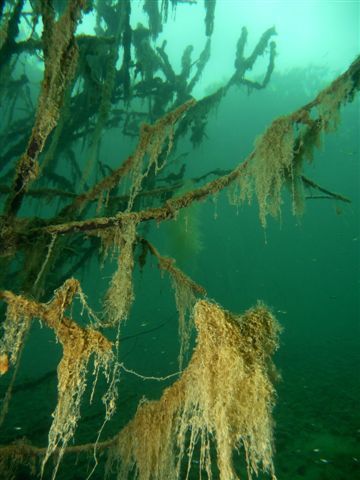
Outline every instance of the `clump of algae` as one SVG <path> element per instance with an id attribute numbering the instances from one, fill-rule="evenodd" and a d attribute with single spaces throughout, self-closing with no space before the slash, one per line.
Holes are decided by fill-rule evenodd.
<path id="1" fill-rule="evenodd" d="M 194 307 L 194 317 L 198 335 L 197 343 L 188 366 L 177 381 L 165 391 L 159 401 L 142 401 L 134 417 L 118 435 L 110 451 L 108 471 L 116 465 L 119 479 L 126 479 L 131 472 L 137 480 L 151 480 L 179 479 L 185 467 L 185 475 L 180 478 L 189 478 L 195 447 L 199 449 L 199 479 L 204 471 L 208 479 L 213 479 L 214 446 L 216 451 L 216 462 L 220 480 L 239 480 L 233 459 L 234 452 L 243 449 L 249 479 L 261 470 L 269 473 L 275 479 L 273 460 L 273 432 L 272 409 L 274 404 L 275 392 L 270 376 L 272 366 L 271 357 L 278 345 L 279 325 L 269 311 L 261 304 L 239 317 L 235 317 L 212 302 L 200 299 Z"/>
<path id="2" fill-rule="evenodd" d="M 318 99 L 319 100 L 318 109 L 322 128 L 326 131 L 334 131 L 337 129 L 340 119 L 340 108 L 349 98 L 353 89 L 353 83 L 350 77 L 333 82 L 329 87 L 325 89 L 319 94 Z"/>
<path id="3" fill-rule="evenodd" d="M 141 128 L 138 145 L 132 159 L 132 166 L 130 173 L 131 186 L 127 210 L 129 211 L 132 209 L 136 195 L 139 193 L 143 179 L 147 176 L 151 168 L 154 168 L 156 174 L 164 166 L 167 158 L 172 150 L 174 141 L 174 129 L 176 124 L 186 111 L 194 105 L 195 101 L 191 99 L 159 119 L 153 125 L 143 124 Z M 161 162 L 161 155 L 164 150 L 165 154 Z M 145 160 L 147 157 L 147 165 L 145 168 Z M 164 148 L 165 143 L 167 145 L 165 151 Z"/>
<path id="4" fill-rule="evenodd" d="M 290 176 L 293 176 L 292 168 L 293 168 L 294 147 L 295 139 L 293 128 L 293 123 L 291 117 L 284 116 L 275 120 L 260 138 L 256 142 L 255 154 L 249 162 L 247 170 L 245 175 L 239 178 L 241 196 L 240 200 L 251 199 L 254 189 L 259 205 L 259 215 L 262 226 L 266 227 L 266 218 L 268 214 L 276 216 L 280 213 L 281 205 L 281 192 L 284 181 Z"/>
<path id="5" fill-rule="evenodd" d="M 179 355 L 178 359 L 179 363 L 179 369 L 182 370 L 183 366 L 184 358 L 189 349 L 191 331 L 193 324 L 193 320 L 192 311 L 196 301 L 195 288 L 198 288 L 197 293 L 202 293 L 199 287 L 192 282 L 181 270 L 176 267 L 173 259 L 164 257 L 159 257 L 159 265 L 162 270 L 167 270 L 170 276 L 173 289 L 174 289 L 176 307 L 178 312 L 180 347 Z"/>
<path id="6" fill-rule="evenodd" d="M 100 369 L 104 369 L 106 375 L 109 376 L 110 365 L 114 362 L 111 342 L 104 337 L 101 333 L 92 328 L 83 328 L 71 319 L 65 316 L 65 312 L 72 302 L 74 297 L 77 293 L 82 301 L 85 301 L 79 282 L 71 277 L 56 291 L 52 300 L 47 303 L 40 303 L 8 291 L 3 291 L 0 296 L 7 304 L 7 313 L 4 326 L 4 335 L 0 343 L 1 374 L 6 373 L 9 365 L 15 365 L 25 332 L 31 320 L 37 318 L 53 330 L 63 349 L 62 357 L 57 369 L 58 383 L 58 399 L 56 407 L 52 415 L 53 419 L 48 438 L 48 446 L 43 459 L 41 471 L 43 475 L 45 465 L 51 455 L 56 453 L 56 460 L 52 478 L 54 479 L 67 445 L 74 435 L 80 415 L 81 400 L 86 387 L 86 377 L 90 356 L 94 357 L 94 371 L 96 378 Z M 111 399 L 105 399 L 106 409 L 110 408 Z"/>
<path id="7" fill-rule="evenodd" d="M 171 274 L 172 285 L 174 290 L 176 306 L 179 317 L 179 335 L 180 339 L 179 366 L 181 371 L 183 367 L 184 357 L 189 348 L 192 323 L 192 310 L 196 300 L 195 294 L 189 285 L 182 281 L 181 277 L 177 276 L 176 273 Z"/>
<path id="8" fill-rule="evenodd" d="M 114 247 L 121 252 L 118 255 L 118 263 L 117 268 L 112 278 L 105 298 L 104 307 L 106 317 L 105 324 L 112 326 L 121 324 L 119 323 L 126 319 L 134 299 L 132 276 L 134 267 L 134 245 L 136 238 L 136 229 L 137 223 L 135 219 L 131 219 L 127 222 L 124 222 L 123 226 L 120 230 L 115 228 L 114 239 Z"/>

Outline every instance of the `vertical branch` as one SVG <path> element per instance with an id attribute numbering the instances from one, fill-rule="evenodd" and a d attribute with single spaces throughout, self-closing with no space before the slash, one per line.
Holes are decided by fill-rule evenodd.
<path id="1" fill-rule="evenodd" d="M 73 0 L 69 2 L 65 11 L 58 21 L 54 21 L 55 13 L 48 2 L 42 0 L 41 7 L 44 27 L 43 32 L 43 48 L 45 64 L 45 70 L 38 105 L 35 122 L 28 144 L 25 151 L 18 162 L 13 186 L 5 207 L 5 214 L 9 217 L 15 216 L 21 206 L 24 195 L 30 183 L 37 177 L 39 172 L 38 157 L 44 147 L 46 140 L 57 124 L 61 107 L 68 84 L 75 72 L 78 55 L 78 48 L 76 44 L 74 35 L 81 10 L 85 7 L 86 0 Z"/>
<path id="2" fill-rule="evenodd" d="M 213 32 L 214 24 L 215 9 L 216 5 L 216 0 L 204 0 L 205 4 L 206 15 L 205 18 L 206 34 L 207 36 L 211 36 Z"/>
<path id="3" fill-rule="evenodd" d="M 121 68 L 122 78 L 123 82 L 124 100 L 126 103 L 130 98 L 130 71 L 129 71 L 131 63 L 131 47 L 132 31 L 130 22 L 131 6 L 130 0 L 123 1 L 123 11 L 122 15 L 123 27 L 122 37 L 123 55 L 123 60 Z"/>

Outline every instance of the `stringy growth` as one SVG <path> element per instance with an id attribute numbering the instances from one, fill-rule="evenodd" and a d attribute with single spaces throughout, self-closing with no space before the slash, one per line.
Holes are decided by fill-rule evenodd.
<path id="1" fill-rule="evenodd" d="M 136 218 L 132 218 L 123 224 L 120 230 L 118 230 L 114 238 L 116 241 L 115 247 L 120 245 L 120 253 L 118 256 L 118 266 L 111 280 L 109 288 L 107 292 L 104 304 L 105 316 L 106 317 L 105 324 L 111 326 L 117 325 L 122 321 L 124 321 L 127 317 L 134 298 L 132 277 L 134 266 L 134 245 L 136 238 L 136 227 L 137 225 Z"/>
<path id="2" fill-rule="evenodd" d="M 196 301 L 196 298 L 191 288 L 174 275 L 172 275 L 172 284 L 175 294 L 175 300 L 179 318 L 179 326 L 180 348 L 178 360 L 179 362 L 179 368 L 181 371 L 183 367 L 184 357 L 189 349 L 190 337 L 193 324 L 192 311 Z"/>
<path id="3" fill-rule="evenodd" d="M 101 259 L 103 264 L 110 254 L 112 260 L 116 256 L 117 256 L 122 244 L 122 232 L 119 226 L 109 228 L 105 229 L 98 229 L 93 232 L 89 232 L 88 235 L 92 236 L 96 236 L 101 240 L 100 253 Z"/>
<path id="4" fill-rule="evenodd" d="M 317 100 L 318 117 L 316 121 L 311 118 L 306 107 L 292 115 L 280 117 L 274 121 L 262 136 L 257 140 L 254 153 L 249 160 L 245 168 L 231 187 L 229 194 L 229 200 L 231 204 L 238 205 L 246 200 L 251 201 L 254 190 L 258 200 L 260 213 L 261 226 L 266 227 L 266 218 L 268 214 L 276 216 L 280 213 L 282 201 L 281 192 L 283 184 L 287 182 L 292 192 L 292 203 L 294 215 L 299 215 L 303 213 L 304 207 L 304 200 L 303 187 L 301 177 L 303 156 L 312 161 L 313 147 L 320 148 L 321 133 L 336 130 L 339 122 L 341 105 L 348 101 L 353 91 L 352 79 L 341 77 L 318 95 Z M 302 149 L 302 154 L 295 158 L 295 145 L 296 139 L 294 131 L 294 124 L 307 126 L 304 132 L 300 132 L 298 147 Z"/>
<path id="5" fill-rule="evenodd" d="M 157 259 L 159 268 L 164 271 L 167 271 L 170 276 L 172 285 L 175 292 L 175 299 L 179 317 L 179 335 L 180 339 L 179 366 L 179 370 L 182 370 L 185 355 L 189 348 L 191 330 L 193 325 L 193 317 L 192 313 L 194 305 L 196 301 L 196 296 L 206 296 L 206 290 L 195 282 L 176 266 L 176 262 L 173 258 L 162 256 L 152 244 L 144 240 L 142 240 L 146 247 Z"/>
<path id="6" fill-rule="evenodd" d="M 2 292 L 1 297 L 7 302 L 8 306 L 4 329 L 5 333 L 0 348 L 2 363 L 5 357 L 10 355 L 10 363 L 14 364 L 22 341 L 22 332 L 27 329 L 28 324 L 33 317 L 38 318 L 53 330 L 63 349 L 63 354 L 57 370 L 58 380 L 58 401 L 53 415 L 53 421 L 49 433 L 47 450 L 42 463 L 42 475 L 46 463 L 50 456 L 56 451 L 57 456 L 52 478 L 54 478 L 67 445 L 73 436 L 80 416 L 80 407 L 82 396 L 86 387 L 86 376 L 90 357 L 94 354 L 94 373 L 96 378 L 100 369 L 103 368 L 106 376 L 109 377 L 110 367 L 114 360 L 112 352 L 112 344 L 102 334 L 91 328 L 82 328 L 69 318 L 65 317 L 65 311 L 72 302 L 75 295 L 79 293 L 83 302 L 85 298 L 82 292 L 78 281 L 74 279 L 69 279 L 56 291 L 51 302 L 44 304 L 15 295 L 11 292 L 7 291 Z M 107 409 L 111 399 L 105 399 Z"/>
<path id="7" fill-rule="evenodd" d="M 0 374 L 5 374 L 11 366 L 15 366 L 18 356 L 20 350 L 31 319 L 31 317 L 25 306 L 18 302 L 17 301 L 17 297 L 11 295 L 6 301 L 8 302 L 6 313 L 5 320 L 2 326 L 3 334 L 0 343 Z M 6 294 L 7 296 L 11 292 L 4 292 L 1 296 L 3 299 Z"/>
<path id="8" fill-rule="evenodd" d="M 322 129 L 326 131 L 334 131 L 337 129 L 340 118 L 340 106 L 347 101 L 350 93 L 353 88 L 353 84 L 351 78 L 344 79 L 340 79 L 332 84 L 329 87 L 322 91 L 318 97 L 319 102 L 318 109 L 320 118 L 322 125 Z"/>
<path id="9" fill-rule="evenodd" d="M 195 100 L 189 100 L 158 120 L 154 125 L 143 124 L 141 128 L 139 142 L 136 150 L 133 156 L 130 174 L 131 187 L 129 197 L 127 211 L 131 211 L 136 196 L 141 189 L 141 185 L 143 180 L 148 174 L 151 168 L 154 168 L 156 174 L 165 165 L 167 158 L 171 151 L 173 146 L 174 130 L 175 125 L 187 110 L 195 104 Z M 144 160 L 147 155 L 147 167 L 144 166 Z M 161 164 L 159 161 L 163 150 L 165 155 L 161 158 Z M 164 146 L 167 142 L 167 147 L 164 152 Z"/>
<path id="10" fill-rule="evenodd" d="M 240 317 L 235 317 L 215 304 L 202 300 L 195 305 L 194 315 L 198 336 L 197 343 L 190 362 L 179 379 L 170 387 L 165 390 L 159 401 L 143 401 L 139 406 L 134 418 L 119 434 L 110 452 L 108 471 L 116 464 L 118 473 L 117 479 L 135 478 L 139 480 L 161 480 L 189 478 L 196 446 L 200 453 L 197 468 L 201 479 L 201 472 L 205 472 L 208 479 L 214 478 L 212 469 L 214 460 L 213 448 L 216 449 L 216 461 L 220 480 L 235 480 L 239 478 L 233 463 L 233 453 L 242 449 L 249 479 L 261 471 L 270 473 L 275 480 L 273 461 L 273 431 L 272 410 L 274 403 L 275 391 L 270 378 L 270 372 L 273 368 L 271 357 L 278 345 L 279 324 L 264 306 L 260 305 L 250 310 Z"/>
<path id="11" fill-rule="evenodd" d="M 193 283 L 182 271 L 175 266 L 175 262 L 172 258 L 161 257 L 159 260 L 159 265 L 161 269 L 167 270 L 171 278 L 171 282 L 175 293 L 175 301 L 179 319 L 179 326 L 180 348 L 178 360 L 179 362 L 179 369 L 182 370 L 183 366 L 184 358 L 189 348 L 191 330 L 193 325 L 193 317 L 192 313 L 196 300 Z"/>
<path id="12" fill-rule="evenodd" d="M 80 410 L 81 400 L 86 387 L 86 377 L 90 356 L 94 353 L 94 376 L 97 378 L 99 370 L 103 369 L 107 378 L 109 378 L 110 370 L 110 366 L 113 362 L 113 358 L 111 352 L 109 343 L 100 337 L 99 333 L 94 330 L 86 329 L 87 330 L 75 332 L 73 337 L 65 337 L 65 341 L 58 335 L 59 340 L 63 345 L 63 356 L 61 361 L 58 366 L 58 400 L 56 408 L 53 414 L 53 421 L 49 433 L 48 449 L 43 462 L 43 467 L 50 456 L 58 447 L 56 468 L 53 474 L 54 478 L 64 452 L 69 441 L 74 435 L 80 415 Z"/>
<path id="13" fill-rule="evenodd" d="M 276 119 L 261 137 L 257 140 L 255 154 L 250 161 L 246 170 L 246 174 L 239 177 L 239 181 L 241 194 L 241 201 L 247 198 L 250 202 L 254 189 L 258 200 L 260 221 L 264 228 L 266 225 L 266 218 L 268 214 L 275 216 L 279 215 L 282 201 L 281 196 L 281 190 L 285 180 L 289 175 L 293 176 L 292 165 L 293 160 L 294 136 L 292 121 L 291 117 L 281 117 Z"/>
<path id="14" fill-rule="evenodd" d="M 79 18 L 86 2 L 85 0 L 75 0 L 68 3 L 61 17 L 55 22 L 54 10 L 48 2 L 39 2 L 43 23 L 44 30 L 42 35 L 45 70 L 37 107 L 35 121 L 26 150 L 21 157 L 17 165 L 17 174 L 16 184 L 22 182 L 22 189 L 26 188 L 28 183 L 34 180 L 39 174 L 38 156 L 42 151 L 49 136 L 57 125 L 66 90 L 75 74 L 78 57 L 78 48 L 75 41 L 75 32 Z"/>

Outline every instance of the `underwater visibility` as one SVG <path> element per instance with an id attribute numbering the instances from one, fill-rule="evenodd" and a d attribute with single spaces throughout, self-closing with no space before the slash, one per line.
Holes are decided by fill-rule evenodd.
<path id="1" fill-rule="evenodd" d="M 9 480 L 206 480 L 346 480 L 360 478 L 360 186 L 359 153 L 360 115 L 358 94 L 360 87 L 359 2 L 194 0 L 0 0 L 0 479 Z"/>

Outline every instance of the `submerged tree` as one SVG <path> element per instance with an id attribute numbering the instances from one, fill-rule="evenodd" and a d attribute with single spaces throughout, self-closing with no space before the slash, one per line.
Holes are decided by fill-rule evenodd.
<path id="1" fill-rule="evenodd" d="M 182 137 L 188 137 L 195 148 L 205 139 L 208 117 L 232 87 L 245 86 L 252 91 L 267 87 L 274 68 L 275 53 L 274 28 L 266 30 L 251 53 L 246 54 L 247 30 L 243 28 L 235 50 L 234 72 L 228 82 L 210 95 L 196 101 L 192 93 L 209 59 L 215 15 L 215 0 L 205 0 L 205 48 L 194 61 L 190 45 L 182 55 L 180 72 L 175 71 L 166 52 L 166 41 L 157 46 L 159 35 L 177 1 L 143 1 L 143 8 L 149 24 L 132 26 L 132 4 L 131 0 L 67 1 L 0 1 L 1 28 L 0 43 L 1 146 L 0 191 L 4 199 L 0 220 L 1 262 L 2 337 L 0 341 L 0 373 L 9 378 L 0 416 L 0 424 L 5 420 L 24 347 L 34 318 L 53 330 L 63 350 L 57 371 L 58 399 L 49 433 L 47 447 L 31 445 L 28 440 L 0 446 L 0 469 L 2 476 L 15 479 L 18 466 L 23 463 L 54 479 L 64 454 L 94 454 L 96 467 L 98 453 L 107 452 L 107 473 L 115 471 L 118 478 L 160 479 L 188 478 L 194 468 L 193 457 L 198 456 L 198 475 L 225 480 L 240 478 L 234 455 L 242 451 L 249 479 L 263 470 L 275 479 L 273 460 L 273 429 L 272 410 L 275 398 L 274 379 L 278 376 L 270 358 L 278 346 L 279 324 L 262 303 L 240 316 L 232 314 L 206 298 L 206 291 L 179 269 L 173 259 L 162 256 L 147 237 L 146 225 L 151 221 L 161 222 L 173 219 L 189 207 L 226 189 L 233 205 L 257 197 L 261 225 L 266 226 L 267 215 L 279 215 L 284 185 L 291 190 L 294 214 L 301 215 L 305 189 L 309 187 L 339 201 L 349 201 L 303 176 L 303 166 L 327 131 L 337 129 L 340 107 L 353 99 L 359 88 L 360 66 L 359 59 L 310 102 L 291 114 L 277 118 L 255 142 L 254 150 L 231 171 L 214 170 L 192 181 L 196 188 L 184 191 L 186 162 L 174 172 L 173 161 Z M 155 258 L 161 271 L 169 273 L 179 316 L 180 353 L 178 378 L 157 401 L 142 400 L 133 419 L 111 439 L 100 440 L 102 428 L 92 444 L 69 446 L 77 428 L 90 365 L 94 367 L 95 383 L 100 369 L 104 371 L 107 388 L 103 396 L 106 423 L 113 417 L 118 401 L 119 377 L 121 370 L 146 378 L 124 366 L 121 348 L 121 326 L 128 316 L 135 297 L 133 278 L 137 263 L 141 270 L 148 254 Z M 76 278 L 98 252 L 116 257 L 118 265 L 109 283 L 101 315 L 94 314 Z M 114 169 L 102 159 L 101 142 L 112 128 L 138 141 L 133 153 Z M 35 107 L 27 67 L 22 74 L 18 64 L 31 57 L 43 69 L 43 78 Z M 258 57 L 268 55 L 268 64 L 262 81 L 250 79 L 249 74 Z M 88 17 L 95 20 L 94 35 L 76 33 L 79 23 Z M 77 318 L 70 308 L 75 297 L 79 298 L 89 322 Z M 194 323 L 198 337 L 190 359 L 184 368 Z M 31 204 L 32 198 L 49 206 L 39 215 Z M 53 470 L 47 466 L 50 456 L 56 461 Z"/>

